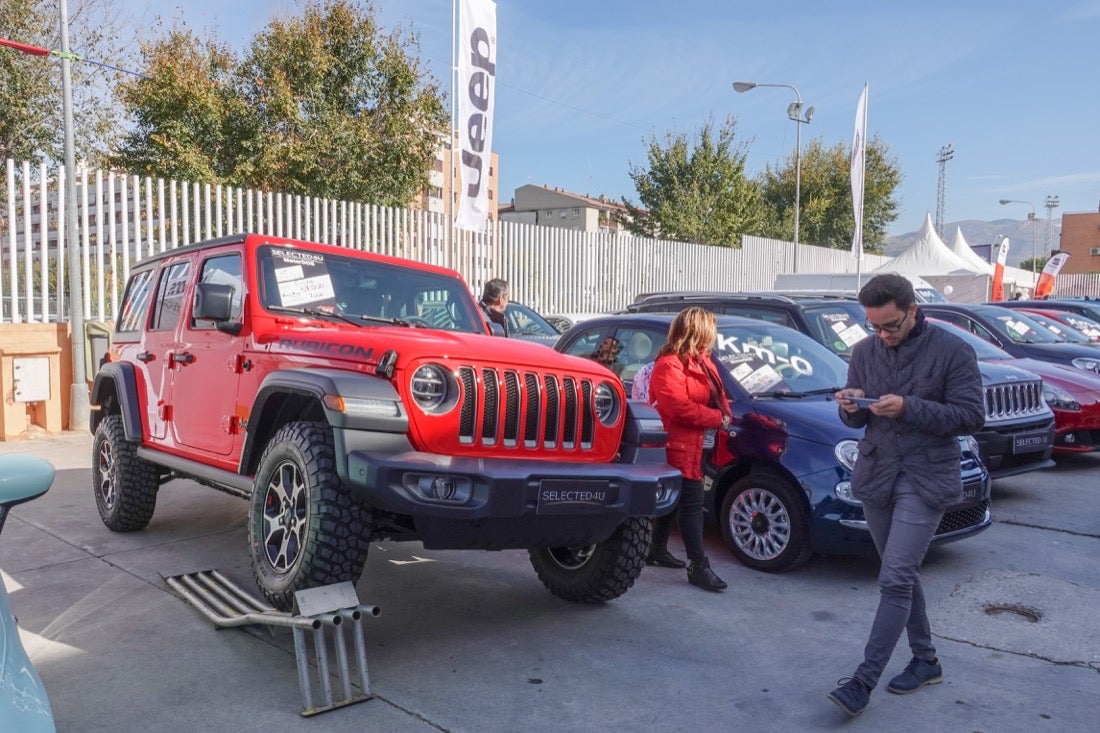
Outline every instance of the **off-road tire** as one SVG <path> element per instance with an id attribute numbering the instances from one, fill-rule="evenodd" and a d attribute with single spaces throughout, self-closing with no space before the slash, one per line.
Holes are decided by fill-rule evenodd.
<path id="1" fill-rule="evenodd" d="M 137 444 L 126 439 L 122 416 L 109 414 L 99 423 L 93 440 L 92 457 L 92 474 L 93 490 L 98 511 L 104 525 L 114 532 L 129 532 L 144 529 L 149 523 L 154 513 L 159 485 L 158 473 L 155 465 L 138 457 L 136 453 Z"/>
<path id="2" fill-rule="evenodd" d="M 791 570 L 805 563 L 812 554 L 807 506 L 798 489 L 787 478 L 767 470 L 757 470 L 736 481 L 724 498 L 719 519 L 722 533 L 732 552 L 744 566 L 767 572 L 781 572 Z"/>
<path id="3" fill-rule="evenodd" d="M 618 526 L 606 541 L 578 548 L 542 548 L 529 550 L 531 562 L 539 578 L 551 593 L 567 601 L 592 604 L 605 602 L 620 596 L 630 588 L 641 572 L 650 546 L 652 527 L 648 518 L 631 517 Z"/>
<path id="4" fill-rule="evenodd" d="M 293 611 L 295 591 L 344 581 L 357 582 L 363 570 L 369 547 L 367 510 L 357 503 L 342 484 L 336 470 L 332 431 L 326 424 L 313 422 L 291 422 L 280 428 L 267 445 L 260 460 L 250 503 L 249 544 L 253 573 L 260 591 L 272 606 L 285 611 Z"/>

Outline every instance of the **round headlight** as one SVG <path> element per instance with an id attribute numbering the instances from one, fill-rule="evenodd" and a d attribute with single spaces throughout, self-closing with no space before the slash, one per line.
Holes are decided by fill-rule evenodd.
<path id="1" fill-rule="evenodd" d="M 448 371 L 439 365 L 429 364 L 420 367 L 413 373 L 410 386 L 412 396 L 417 405 L 426 412 L 433 412 L 438 411 L 448 403 L 448 397 L 452 391 L 451 386 L 452 377 Z"/>
<path id="2" fill-rule="evenodd" d="M 834 448 L 834 453 L 840 464 L 850 471 L 854 470 L 854 465 L 858 457 L 858 441 L 851 439 L 845 439 L 837 443 Z"/>
<path id="3" fill-rule="evenodd" d="M 620 410 L 620 401 L 617 393 L 609 382 L 602 382 L 596 387 L 593 397 L 593 407 L 596 417 L 603 425 L 608 426 L 614 425 L 618 418 Z"/>

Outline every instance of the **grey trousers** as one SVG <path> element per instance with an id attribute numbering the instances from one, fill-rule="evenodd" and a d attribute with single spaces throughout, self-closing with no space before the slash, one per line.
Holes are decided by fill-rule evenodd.
<path id="1" fill-rule="evenodd" d="M 906 475 L 902 474 L 895 483 L 892 496 L 887 505 L 879 507 L 864 506 L 864 512 L 872 538 L 881 559 L 879 578 L 880 600 L 864 654 L 864 660 L 853 675 L 871 688 L 875 687 L 903 631 L 907 631 L 909 644 L 914 657 L 927 661 L 934 660 L 936 653 L 931 636 L 920 579 L 919 569 L 935 531 L 943 515 L 943 510 L 932 509 L 921 498 Z"/>

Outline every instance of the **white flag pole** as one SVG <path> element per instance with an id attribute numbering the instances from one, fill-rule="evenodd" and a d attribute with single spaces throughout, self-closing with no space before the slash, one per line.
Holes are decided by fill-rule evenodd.
<path id="1" fill-rule="evenodd" d="M 860 288 L 863 254 L 863 221 L 866 157 L 868 85 L 866 82 L 857 104 L 851 156 L 851 185 L 853 200 L 853 210 L 855 226 L 853 235 L 852 254 L 857 260 L 857 271 L 856 290 Z"/>

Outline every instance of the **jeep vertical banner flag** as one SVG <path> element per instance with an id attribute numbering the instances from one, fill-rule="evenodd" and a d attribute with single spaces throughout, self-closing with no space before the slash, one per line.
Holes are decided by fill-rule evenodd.
<path id="1" fill-rule="evenodd" d="M 868 85 L 866 83 L 857 104 L 854 133 L 851 154 L 850 171 L 854 218 L 855 222 L 852 249 L 852 256 L 860 261 L 863 256 L 863 231 L 864 186 L 866 151 Z"/>
<path id="2" fill-rule="evenodd" d="M 480 232 L 485 230 L 488 219 L 488 195 L 493 116 L 495 97 L 496 31 L 496 8 L 493 0 L 459 0 L 459 11 L 457 57 L 457 85 L 454 91 L 458 98 L 458 118 L 456 122 L 461 152 L 459 190 L 460 202 L 454 226 L 462 229 Z"/>
<path id="3" fill-rule="evenodd" d="M 995 302 L 1005 300 L 1004 289 L 1004 269 L 1006 264 L 1010 241 L 1008 237 L 1004 237 L 999 246 L 995 262 L 992 289 L 991 300 Z"/>
<path id="4" fill-rule="evenodd" d="M 1043 268 L 1038 280 L 1033 297 L 1036 299 L 1042 299 L 1050 296 L 1053 292 L 1053 288 L 1056 277 L 1059 273 L 1069 256 L 1068 253 L 1059 252 L 1051 257 Z"/>

